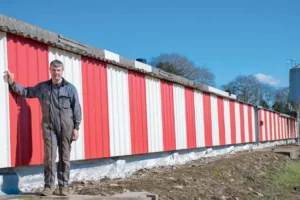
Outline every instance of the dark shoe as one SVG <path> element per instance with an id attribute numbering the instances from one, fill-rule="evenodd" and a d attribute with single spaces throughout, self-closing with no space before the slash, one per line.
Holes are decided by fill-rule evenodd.
<path id="1" fill-rule="evenodd" d="M 53 190 L 49 187 L 45 187 L 41 193 L 40 195 L 43 196 L 49 196 L 53 194 Z"/>
<path id="2" fill-rule="evenodd" d="M 61 187 L 60 190 L 60 195 L 63 196 L 68 196 L 72 194 L 72 192 L 71 188 L 67 188 Z"/>

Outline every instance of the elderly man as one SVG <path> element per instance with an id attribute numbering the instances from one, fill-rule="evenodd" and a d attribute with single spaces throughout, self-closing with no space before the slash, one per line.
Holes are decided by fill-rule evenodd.
<path id="1" fill-rule="evenodd" d="M 69 195 L 68 185 L 70 166 L 70 160 L 71 142 L 78 140 L 78 132 L 81 121 L 81 108 L 76 88 L 62 77 L 64 71 L 64 67 L 62 62 L 58 60 L 55 60 L 50 63 L 51 80 L 39 83 L 34 87 L 29 87 L 25 88 L 14 81 L 14 75 L 10 71 L 6 71 L 6 80 L 8 83 L 11 90 L 21 96 L 28 98 L 38 98 L 42 109 L 42 126 L 44 146 L 44 180 L 45 182 L 44 189 L 40 195 L 45 196 L 52 195 L 55 187 L 56 162 L 55 164 L 57 148 L 58 146 L 59 160 L 57 169 L 58 183 L 61 195 L 65 196 Z"/>

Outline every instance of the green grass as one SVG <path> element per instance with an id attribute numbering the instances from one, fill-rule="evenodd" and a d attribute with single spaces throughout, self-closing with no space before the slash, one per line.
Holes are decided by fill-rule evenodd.
<path id="1" fill-rule="evenodd" d="M 271 183 L 282 189 L 291 189 L 296 186 L 300 186 L 300 163 L 298 162 L 294 162 L 296 163 L 290 163 L 283 168 L 284 173 L 276 172 L 278 173 L 270 173 L 268 177 L 266 177 L 270 179 Z"/>

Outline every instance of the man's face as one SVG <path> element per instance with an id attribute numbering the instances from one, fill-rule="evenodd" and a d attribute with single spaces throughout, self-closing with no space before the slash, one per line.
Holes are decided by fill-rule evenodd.
<path id="1" fill-rule="evenodd" d="M 50 68 L 50 72 L 53 83 L 58 83 L 62 80 L 62 76 L 63 72 L 64 71 L 62 67 L 56 67 L 51 65 Z"/>

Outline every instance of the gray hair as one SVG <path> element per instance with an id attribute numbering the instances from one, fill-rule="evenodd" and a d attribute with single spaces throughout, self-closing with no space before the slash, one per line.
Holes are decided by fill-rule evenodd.
<path id="1" fill-rule="evenodd" d="M 64 70 L 64 66 L 63 63 L 59 60 L 53 60 L 50 64 L 50 66 L 57 67 L 62 67 Z"/>

